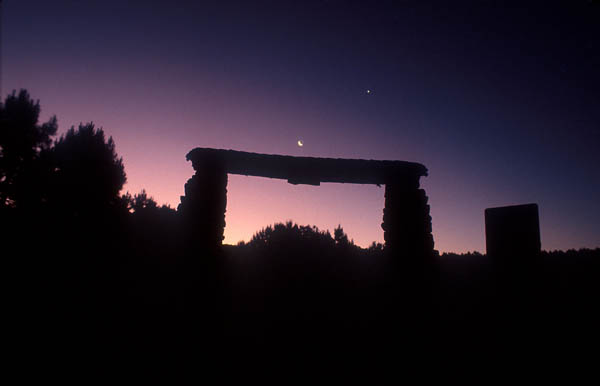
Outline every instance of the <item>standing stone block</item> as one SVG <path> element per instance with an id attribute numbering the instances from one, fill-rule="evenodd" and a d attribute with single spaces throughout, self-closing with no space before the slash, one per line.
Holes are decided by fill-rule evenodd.
<path id="1" fill-rule="evenodd" d="M 181 197 L 181 203 L 178 208 L 188 229 L 188 239 L 202 247 L 212 248 L 220 246 L 224 238 L 225 217 L 227 198 L 227 174 L 217 165 L 208 165 L 197 170 L 195 174 L 185 185 L 185 196 Z"/>
<path id="2" fill-rule="evenodd" d="M 540 252 L 541 246 L 538 207 L 537 204 L 527 204 L 492 208 L 485 209 L 485 219 L 486 249 L 488 256 L 497 257 L 501 257 L 505 259 L 509 259 L 520 256 L 537 256 Z"/>
<path id="3" fill-rule="evenodd" d="M 430 208 L 427 204 L 428 200 L 424 190 L 418 188 L 418 180 L 408 182 L 404 181 L 392 182 L 386 184 L 384 213 L 382 227 L 384 231 L 384 237 L 386 248 L 397 253 L 408 256 L 426 256 L 432 254 L 434 246 L 430 212 Z"/>

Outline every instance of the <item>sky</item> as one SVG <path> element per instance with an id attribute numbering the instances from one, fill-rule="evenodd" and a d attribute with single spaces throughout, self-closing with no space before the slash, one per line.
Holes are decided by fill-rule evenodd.
<path id="1" fill-rule="evenodd" d="M 144 189 L 160 203 L 176 207 L 193 170 L 185 155 L 196 146 L 266 153 L 323 157 L 403 160 L 424 163 L 430 174 L 420 180 L 429 197 L 436 250 L 443 252 L 485 251 L 484 208 L 535 202 L 539 205 L 542 249 L 600 248 L 600 53 L 600 5 L 597 1 L 523 2 L 329 1 L 129 1 L 3 0 L 1 95 L 24 88 L 41 103 L 43 120 L 57 115 L 60 135 L 73 125 L 92 121 L 115 140 L 117 153 L 123 157 L 128 181 L 123 190 L 134 194 Z M 281 180 L 231 175 L 229 179 L 225 242 L 234 244 L 269 224 L 289 220 L 331 230 L 340 223 L 351 239 L 361 246 L 383 241 L 382 220 L 384 188 L 370 185 L 324 184 L 318 187 L 288 184 Z"/>

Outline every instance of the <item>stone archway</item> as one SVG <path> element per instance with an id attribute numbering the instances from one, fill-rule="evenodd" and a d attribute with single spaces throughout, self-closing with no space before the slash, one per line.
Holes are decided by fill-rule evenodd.
<path id="1" fill-rule="evenodd" d="M 419 182 L 421 176 L 427 176 L 426 166 L 416 163 L 401 161 L 390 161 L 301 157 L 261 154 L 237 151 L 206 148 L 195 148 L 187 154 L 186 159 L 191 162 L 196 174 L 185 184 L 185 193 L 178 208 L 192 228 L 196 238 L 205 245 L 217 247 L 221 245 L 224 236 L 227 186 L 227 174 L 234 174 L 284 179 L 293 184 L 301 184 L 318 185 L 322 182 L 328 182 L 385 185 L 385 203 L 382 225 L 386 249 L 408 256 L 420 256 L 432 254 L 434 245 L 428 199 L 424 190 L 420 189 Z"/>

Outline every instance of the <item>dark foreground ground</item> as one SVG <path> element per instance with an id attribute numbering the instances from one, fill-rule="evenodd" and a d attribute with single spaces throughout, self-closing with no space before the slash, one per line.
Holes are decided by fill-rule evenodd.
<path id="1" fill-rule="evenodd" d="M 5 329 L 12 359 L 25 375 L 81 372 L 100 375 L 118 369 L 150 374 L 163 366 L 190 371 L 200 379 L 209 372 L 223 380 L 232 378 L 249 379 L 260 374 L 280 383 L 323 372 L 337 379 L 348 377 L 378 384 L 377 377 L 402 379 L 410 374 L 424 380 L 457 372 L 473 375 L 480 370 L 487 380 L 525 371 L 546 376 L 562 370 L 574 376 L 597 367 L 600 319 L 598 309 L 600 258 L 599 249 L 549 253 L 496 260 L 480 255 L 445 255 L 426 258 L 296 240 L 262 247 L 250 246 L 227 247 L 211 252 L 157 229 L 138 232 L 116 228 L 98 233 L 81 226 L 32 234 L 33 223 L 24 223 L 4 230 L 4 256 L 7 306 Z"/>

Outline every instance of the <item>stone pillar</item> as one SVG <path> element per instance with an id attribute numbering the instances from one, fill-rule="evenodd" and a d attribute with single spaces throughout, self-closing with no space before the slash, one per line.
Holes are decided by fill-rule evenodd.
<path id="1" fill-rule="evenodd" d="M 393 180 L 386 184 L 385 191 L 385 204 L 382 227 L 384 231 L 385 248 L 395 254 L 410 257 L 432 256 L 434 245 L 430 213 L 430 208 L 427 203 L 428 199 L 423 189 L 419 189 L 419 177 Z"/>
<path id="2" fill-rule="evenodd" d="M 181 196 L 181 202 L 178 209 L 182 216 L 187 240 L 201 249 L 211 249 L 221 247 L 224 236 L 227 184 L 227 174 L 218 163 L 207 162 L 200 165 L 194 165 L 196 173 L 185 185 L 185 196 Z"/>

